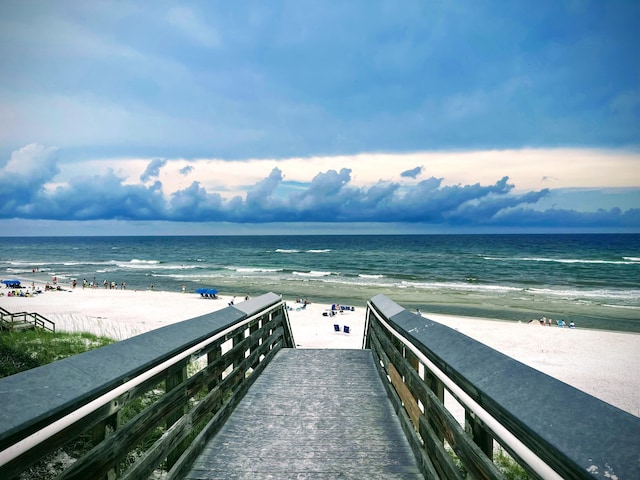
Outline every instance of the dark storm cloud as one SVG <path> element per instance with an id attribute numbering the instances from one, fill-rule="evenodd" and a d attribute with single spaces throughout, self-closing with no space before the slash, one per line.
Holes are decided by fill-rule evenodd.
<path id="1" fill-rule="evenodd" d="M 151 179 L 159 176 L 160 170 L 162 167 L 166 165 L 167 161 L 166 159 L 155 159 L 150 162 L 140 178 L 141 181 L 145 182 Z"/>
<path id="2" fill-rule="evenodd" d="M 407 170 L 401 173 L 400 176 L 406 178 L 414 178 L 414 179 L 422 172 L 423 168 L 424 167 L 420 166 L 409 170 Z"/>
<path id="3" fill-rule="evenodd" d="M 1 192 L 4 200 L 0 205 L 0 218 L 71 220 L 157 220 L 183 222 L 271 223 L 276 222 L 353 222 L 407 223 L 444 226 L 556 227 L 640 227 L 640 209 L 623 210 L 616 208 L 593 212 L 553 209 L 542 211 L 532 208 L 539 200 L 550 194 L 548 189 L 515 194 L 507 175 L 492 184 L 443 185 L 443 179 L 432 177 L 411 185 L 398 182 L 382 182 L 366 187 L 352 185 L 350 168 L 320 172 L 307 184 L 298 185 L 295 190 L 285 189 L 283 172 L 277 166 L 267 176 L 248 189 L 245 197 L 223 198 L 218 192 L 210 192 L 197 181 L 167 197 L 159 180 L 149 184 L 130 184 L 112 170 L 100 175 L 74 177 L 66 184 L 45 188 L 58 173 L 56 151 L 30 145 L 14 153 L 0 170 Z M 158 175 L 166 160 L 157 159 L 150 162 L 141 179 L 147 182 Z"/>

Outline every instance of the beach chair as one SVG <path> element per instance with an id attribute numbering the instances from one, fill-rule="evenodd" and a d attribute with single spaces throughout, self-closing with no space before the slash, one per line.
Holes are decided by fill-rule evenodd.
<path id="1" fill-rule="evenodd" d="M 340 325 L 336 324 L 334 324 L 334 331 L 339 332 L 340 332 Z"/>
<path id="2" fill-rule="evenodd" d="M 350 327 L 346 325 L 343 328 L 344 333 L 345 333 L 349 334 L 350 332 Z"/>

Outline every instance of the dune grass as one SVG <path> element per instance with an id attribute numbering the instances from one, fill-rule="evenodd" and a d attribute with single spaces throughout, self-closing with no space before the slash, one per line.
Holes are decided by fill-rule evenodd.
<path id="1" fill-rule="evenodd" d="M 110 338 L 87 333 L 78 332 L 74 333 L 52 332 L 40 330 L 29 330 L 14 332 L 0 332 L 0 378 L 11 375 L 100 347 L 115 342 Z"/>

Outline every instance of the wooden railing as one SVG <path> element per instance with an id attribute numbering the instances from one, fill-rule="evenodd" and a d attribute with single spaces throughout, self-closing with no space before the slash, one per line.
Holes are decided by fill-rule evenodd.
<path id="1" fill-rule="evenodd" d="M 381 294 L 368 303 L 364 343 L 364 348 L 371 348 L 380 373 L 426 478 L 505 478 L 493 462 L 494 445 L 500 445 L 532 478 L 553 479 L 605 478 L 630 479 L 640 478 L 640 419 L 550 377 L 502 354 L 450 328 L 409 312 Z M 464 421 L 457 420 L 445 404 L 445 391 L 464 408 Z"/>
<path id="2" fill-rule="evenodd" d="M 58 474 L 61 479 L 125 478 L 136 479 L 158 474 L 167 479 L 179 478 L 205 443 L 221 426 L 257 376 L 281 347 L 295 347 L 285 305 L 280 296 L 270 293 L 200 317 L 166 327 L 0 380 L 0 478 L 9 479 L 22 473 L 27 478 L 40 478 L 37 462 L 53 464 L 62 450 L 78 459 Z"/>
<path id="3" fill-rule="evenodd" d="M 55 332 L 55 323 L 43 316 L 37 313 L 21 312 L 12 313 L 1 307 L 0 308 L 0 328 L 7 330 L 14 330 L 26 327 L 38 328 Z"/>

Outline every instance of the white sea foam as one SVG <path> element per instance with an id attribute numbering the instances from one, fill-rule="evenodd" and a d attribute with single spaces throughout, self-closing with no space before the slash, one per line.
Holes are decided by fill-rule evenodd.
<path id="1" fill-rule="evenodd" d="M 310 277 L 324 277 L 332 275 L 332 272 L 319 271 L 301 272 L 295 271 L 291 273 L 294 275 Z"/>
<path id="2" fill-rule="evenodd" d="M 617 290 L 605 289 L 583 290 L 563 289 L 531 288 L 526 291 L 535 294 L 541 294 L 551 296 L 557 296 L 567 298 L 611 299 L 638 301 L 640 298 L 640 290 Z"/>
<path id="3" fill-rule="evenodd" d="M 280 253 L 300 253 L 300 250 L 294 249 L 276 249 L 275 252 Z"/>
<path id="4" fill-rule="evenodd" d="M 156 260 L 145 260 L 133 259 L 128 262 L 114 262 L 119 268 L 132 269 L 148 269 L 152 268 L 156 269 L 160 266 L 160 261 Z M 164 265 L 160 268 L 171 268 L 171 265 Z"/>
<path id="5" fill-rule="evenodd" d="M 640 264 L 640 260 L 631 260 L 635 257 L 623 257 L 623 260 L 612 260 L 590 259 L 573 259 L 534 257 L 495 257 L 483 256 L 483 259 L 494 261 L 504 261 L 509 262 L 520 261 L 543 262 L 557 263 L 574 264 L 599 264 L 622 265 Z"/>
<path id="6" fill-rule="evenodd" d="M 448 282 L 417 282 L 403 281 L 399 284 L 405 287 L 411 287 L 429 290 L 438 290 L 445 289 L 449 290 L 472 291 L 487 291 L 498 292 L 502 291 L 506 292 L 517 291 L 523 291 L 523 289 L 519 287 L 514 287 L 502 285 L 488 285 L 464 283 Z"/>
<path id="7" fill-rule="evenodd" d="M 240 273 L 272 273 L 282 271 L 282 269 L 272 268 L 247 267 L 226 267 L 227 270 L 231 270 Z"/>
<path id="8" fill-rule="evenodd" d="M 311 249 L 306 251 L 308 253 L 326 253 L 331 252 L 331 249 Z"/>

